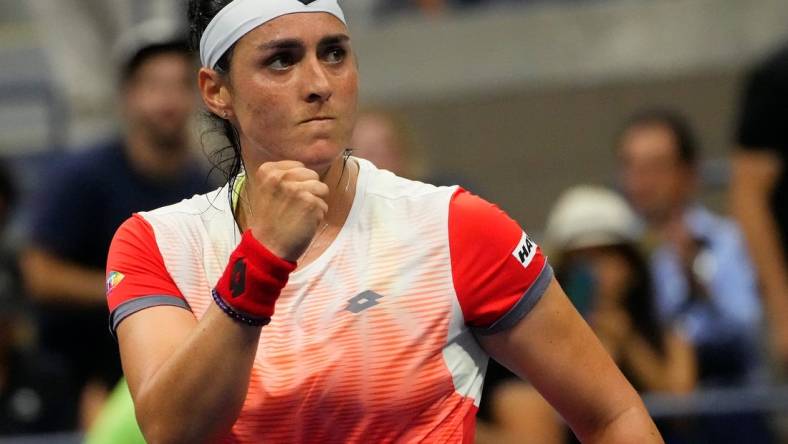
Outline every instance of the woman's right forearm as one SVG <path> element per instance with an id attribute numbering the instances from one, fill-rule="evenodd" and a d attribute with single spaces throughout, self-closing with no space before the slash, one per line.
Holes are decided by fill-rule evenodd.
<path id="1" fill-rule="evenodd" d="M 136 325 L 136 334 L 143 338 L 148 347 L 157 347 L 155 354 L 138 344 L 128 356 L 147 368 L 146 375 L 136 374 L 134 380 L 138 385 L 132 388 L 136 396 L 138 415 L 144 433 L 151 442 L 213 442 L 218 437 L 227 434 L 239 415 L 248 390 L 253 362 L 259 344 L 261 328 L 270 321 L 277 298 L 297 264 L 277 257 L 256 240 L 249 230 L 243 234 L 240 244 L 230 256 L 228 266 L 213 290 L 214 302 L 198 323 L 192 316 L 189 324 L 176 329 L 180 332 L 178 337 L 161 338 L 143 334 L 146 325 Z M 172 325 L 172 317 L 159 319 L 147 319 L 147 327 Z"/>
<path id="2" fill-rule="evenodd" d="M 156 370 L 134 390 L 137 418 L 147 441 L 151 443 L 192 443 L 211 442 L 228 433 L 236 420 L 246 397 L 253 362 L 258 345 L 261 327 L 253 327 L 234 321 L 213 304 L 202 319 L 181 344 L 171 350 L 170 354 Z"/>

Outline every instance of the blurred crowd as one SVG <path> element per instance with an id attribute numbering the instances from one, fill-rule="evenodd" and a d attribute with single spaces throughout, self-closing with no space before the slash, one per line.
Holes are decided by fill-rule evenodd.
<path id="1" fill-rule="evenodd" d="M 380 0 L 373 4 L 372 9 L 377 17 L 385 17 L 393 14 L 405 12 L 418 12 L 429 16 L 433 16 L 456 10 L 461 10 L 471 8 L 488 7 L 493 7 L 503 5 L 514 5 L 534 4 L 542 2 L 573 1 L 583 1 L 581 0 Z"/>
<path id="2" fill-rule="evenodd" d="M 780 383 L 788 364 L 788 145 L 788 49 L 760 63 L 748 76 L 736 116 L 738 124 L 731 151 L 730 215 L 718 214 L 703 205 L 699 197 L 702 144 L 681 110 L 656 107 L 642 110 L 623 123 L 608 148 L 615 153 L 617 175 L 604 184 L 578 184 L 556 199 L 541 239 L 565 291 L 627 377 L 640 392 L 684 394 L 707 388 L 754 387 Z M 105 280 L 104 261 L 113 232 L 131 213 L 162 206 L 211 189 L 218 184 L 195 156 L 189 131 L 198 107 L 192 79 L 195 63 L 184 39 L 165 26 L 146 24 L 124 37 L 118 61 L 117 95 L 122 122 L 117 136 L 96 146 L 49 160 L 39 172 L 48 179 L 30 200 L 32 215 L 23 244 L 17 249 L 0 251 L 0 436 L 81 430 L 88 433 L 88 442 L 140 442 L 114 339 L 108 333 L 105 288 L 113 285 L 113 275 Z M 491 361 L 482 402 L 477 439 L 480 443 L 530 442 L 549 443 L 573 442 L 571 435 L 539 393 Z M 460 183 L 474 191 L 475 187 L 439 165 L 425 166 L 408 129 L 407 117 L 377 109 L 361 112 L 352 143 L 354 154 L 405 177 L 441 184 Z M 761 443 L 780 442 L 768 412 L 745 411 L 705 417 L 661 420 L 658 425 L 669 443 Z M 449 8 L 497 2 L 493 0 L 404 0 L 380 2 L 378 7 L 389 12 L 416 8 L 433 15 Z M 0 170 L 0 231 L 12 217 L 18 202 L 15 179 L 4 166 Z M 212 160 L 215 168 L 223 169 L 221 158 Z"/>

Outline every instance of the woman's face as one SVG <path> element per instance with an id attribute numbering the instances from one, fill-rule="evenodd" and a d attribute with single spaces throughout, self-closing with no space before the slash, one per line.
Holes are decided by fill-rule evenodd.
<path id="1" fill-rule="evenodd" d="M 582 269 L 590 280 L 587 284 L 593 288 L 594 305 L 618 305 L 624 298 L 631 284 L 633 271 L 628 259 L 614 248 L 602 246 L 603 247 L 593 247 L 570 251 L 566 253 L 566 262 L 573 265 L 573 272 Z"/>
<path id="2" fill-rule="evenodd" d="M 239 130 L 244 159 L 248 167 L 254 168 L 265 161 L 296 160 L 319 172 L 324 172 L 348 145 L 354 124 L 357 105 L 358 73 L 347 30 L 341 21 L 328 13 L 297 13 L 280 17 L 256 28 L 238 41 L 233 52 L 227 93 L 233 122 Z"/>

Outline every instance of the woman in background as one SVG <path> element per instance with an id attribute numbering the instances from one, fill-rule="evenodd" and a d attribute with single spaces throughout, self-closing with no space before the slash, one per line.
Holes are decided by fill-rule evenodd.
<path id="1" fill-rule="evenodd" d="M 697 373 L 694 350 L 672 327 L 659 325 L 653 303 L 653 287 L 648 265 L 637 247 L 638 235 L 636 217 L 623 199 L 613 192 L 600 187 L 578 186 L 564 193 L 550 213 L 545 234 L 547 246 L 556 265 L 556 276 L 572 302 L 590 325 L 609 353 L 635 388 L 641 392 L 686 393 L 695 387 Z M 505 369 L 497 368 L 493 362 L 490 371 L 498 374 L 501 381 L 487 391 L 488 398 L 481 407 L 491 422 L 490 426 L 480 426 L 479 442 L 523 442 L 527 436 L 528 442 L 549 444 L 566 442 L 567 434 L 556 413 L 534 388 L 507 375 Z M 665 436 L 670 443 L 670 432 Z"/>

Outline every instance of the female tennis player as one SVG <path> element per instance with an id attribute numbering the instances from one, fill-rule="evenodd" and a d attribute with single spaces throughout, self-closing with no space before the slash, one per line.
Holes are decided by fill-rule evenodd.
<path id="1" fill-rule="evenodd" d="M 559 288 L 540 249 L 516 223 L 495 206 L 456 187 L 437 187 L 403 179 L 346 154 L 357 103 L 358 71 L 344 16 L 336 0 L 191 0 L 191 24 L 200 42 L 199 88 L 208 111 L 223 120 L 240 166 L 223 189 L 166 207 L 133 215 L 116 233 L 107 262 L 107 290 L 111 317 L 140 425 L 149 443 L 252 442 L 473 442 L 476 411 L 489 355 L 529 380 L 562 415 L 580 439 L 588 443 L 654 443 L 662 440 L 639 398 Z"/>

